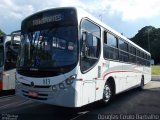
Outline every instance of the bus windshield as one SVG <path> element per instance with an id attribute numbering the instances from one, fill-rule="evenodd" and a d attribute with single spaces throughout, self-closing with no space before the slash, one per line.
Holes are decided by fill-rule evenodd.
<path id="1" fill-rule="evenodd" d="M 18 62 L 18 67 L 21 68 L 35 68 L 39 70 L 47 70 L 55 68 L 59 68 L 62 67 L 62 68 L 73 65 L 77 62 L 77 56 L 78 58 L 77 51 L 77 37 L 78 39 L 77 27 L 73 26 L 66 26 L 64 27 L 57 27 L 53 28 L 45 29 L 34 31 L 26 32 L 21 34 L 21 49 Z"/>
<path id="2" fill-rule="evenodd" d="M 4 58 L 4 50 L 3 45 L 0 45 L 0 68 L 3 64 Z"/>

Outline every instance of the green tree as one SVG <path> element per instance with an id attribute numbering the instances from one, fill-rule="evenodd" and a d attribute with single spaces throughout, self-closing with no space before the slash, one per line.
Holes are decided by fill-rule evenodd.
<path id="1" fill-rule="evenodd" d="M 0 28 L 0 36 L 2 35 L 6 35 L 5 34 Z"/>
<path id="2" fill-rule="evenodd" d="M 160 45 L 160 28 L 157 29 L 157 28 L 151 26 L 147 26 L 138 31 L 138 33 L 132 38 L 130 39 L 134 42 L 143 48 L 151 53 L 152 59 L 156 60 L 155 61 L 155 63 L 160 63 L 160 49 L 159 51 Z"/>

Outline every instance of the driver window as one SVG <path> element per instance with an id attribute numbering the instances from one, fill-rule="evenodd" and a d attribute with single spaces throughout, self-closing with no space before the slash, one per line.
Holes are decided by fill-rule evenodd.
<path id="1" fill-rule="evenodd" d="M 82 72 L 88 71 L 89 70 L 94 67 L 94 66 L 98 61 L 98 59 L 100 55 L 100 28 L 98 26 L 91 22 L 87 20 L 83 20 L 81 26 L 83 31 L 81 31 L 86 33 L 86 37 L 87 37 L 85 42 L 85 46 L 84 44 L 80 47 L 82 48 L 81 53 L 81 68 Z"/>

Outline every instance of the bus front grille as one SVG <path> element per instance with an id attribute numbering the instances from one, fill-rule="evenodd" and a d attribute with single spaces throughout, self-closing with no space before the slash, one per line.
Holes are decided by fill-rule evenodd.
<path id="1" fill-rule="evenodd" d="M 40 100 L 47 100 L 47 98 L 35 97 L 30 96 L 23 94 L 23 96 L 33 99 Z"/>
<path id="2" fill-rule="evenodd" d="M 50 88 L 52 86 L 45 86 L 35 85 L 34 88 Z M 21 84 L 25 86 L 31 87 L 31 85 L 24 83 Z"/>
<path id="3" fill-rule="evenodd" d="M 47 100 L 48 94 L 40 93 L 38 93 L 36 97 L 32 96 L 29 95 L 29 91 L 22 90 L 23 96 L 33 99 L 40 100 Z"/>

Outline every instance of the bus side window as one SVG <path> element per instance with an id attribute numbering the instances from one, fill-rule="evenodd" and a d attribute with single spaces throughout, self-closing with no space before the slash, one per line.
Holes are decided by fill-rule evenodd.
<path id="1" fill-rule="evenodd" d="M 3 45 L 0 45 L 0 68 L 3 64 L 4 60 L 4 50 Z"/>
<path id="2" fill-rule="evenodd" d="M 131 44 L 129 47 L 130 60 L 128 60 L 132 63 L 136 63 L 136 51 L 135 46 L 134 48 Z"/>
<path id="3" fill-rule="evenodd" d="M 124 41 L 120 39 L 119 40 L 119 60 L 124 62 L 128 62 L 129 60 L 128 46 L 128 44 Z"/>
<path id="4" fill-rule="evenodd" d="M 7 45 L 5 46 L 6 48 L 6 53 L 5 66 L 5 70 L 7 70 L 14 69 L 16 66 L 17 58 L 19 49 L 19 45 L 17 44 L 10 45 L 12 44 L 9 42 L 5 44 Z"/>
<path id="5" fill-rule="evenodd" d="M 106 58 L 114 60 L 118 60 L 118 42 L 117 38 L 113 35 L 107 32 L 105 32 L 104 35 L 104 56 L 105 60 Z"/>

